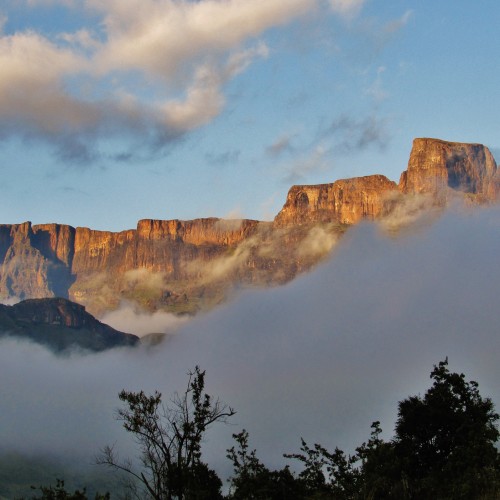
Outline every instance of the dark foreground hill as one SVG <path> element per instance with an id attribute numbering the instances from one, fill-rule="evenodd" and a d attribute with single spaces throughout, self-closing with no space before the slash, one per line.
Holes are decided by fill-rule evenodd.
<path id="1" fill-rule="evenodd" d="M 0 304 L 0 336 L 11 336 L 30 340 L 46 346 L 52 350 L 59 353 L 69 349 L 78 348 L 97 352 L 116 347 L 133 346 L 137 344 L 139 340 L 136 336 L 118 331 L 99 321 L 87 312 L 83 306 L 62 298 L 48 298 L 44 299 L 31 299 L 23 301 L 11 306 Z"/>

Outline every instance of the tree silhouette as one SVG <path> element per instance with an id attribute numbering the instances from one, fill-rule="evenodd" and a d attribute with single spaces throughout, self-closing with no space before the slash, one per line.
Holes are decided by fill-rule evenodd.
<path id="1" fill-rule="evenodd" d="M 222 484 L 218 476 L 201 459 L 201 442 L 206 430 L 213 424 L 227 421 L 236 411 L 204 392 L 205 382 L 205 373 L 197 366 L 194 371 L 189 373 L 188 385 L 182 396 L 176 392 L 169 405 L 162 404 L 162 395 L 158 392 L 148 396 L 143 391 L 137 392 L 122 391 L 118 396 L 125 404 L 125 408 L 118 410 L 117 419 L 123 422 L 123 427 L 133 435 L 139 448 L 141 467 L 135 468 L 130 460 L 120 461 L 114 451 L 113 447 L 105 446 L 96 462 L 127 472 L 135 481 L 131 481 L 130 486 L 138 498 L 152 498 L 156 500 L 219 498 Z"/>
<path id="2" fill-rule="evenodd" d="M 494 411 L 494 405 L 491 399 L 481 397 L 476 381 L 467 382 L 463 373 L 449 373 L 447 359 L 435 366 L 430 376 L 434 381 L 432 387 L 425 393 L 424 397 L 412 396 L 400 402 L 395 432 L 394 444 L 395 454 L 401 465 L 401 472 L 408 480 L 413 497 L 427 498 L 430 493 L 435 497 L 450 495 L 454 498 L 473 498 L 482 494 L 494 481 L 498 464 L 498 451 L 494 444 L 500 439 L 496 423 L 500 416 Z"/>

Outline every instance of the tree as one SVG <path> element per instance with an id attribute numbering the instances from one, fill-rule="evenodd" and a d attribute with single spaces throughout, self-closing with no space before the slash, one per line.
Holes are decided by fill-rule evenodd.
<path id="1" fill-rule="evenodd" d="M 491 489 L 496 484 L 499 454 L 495 444 L 499 438 L 499 432 L 496 426 L 499 417 L 490 398 L 482 398 L 476 381 L 466 382 L 464 374 L 450 373 L 447 359 L 435 366 L 430 376 L 434 381 L 432 386 L 423 397 L 412 396 L 400 402 L 395 432 L 394 445 L 395 453 L 401 465 L 401 473 L 408 478 L 412 498 L 429 498 L 429 494 L 435 498 L 476 498 L 482 495 L 491 493 Z"/>
<path id="2" fill-rule="evenodd" d="M 500 437 L 496 424 L 499 417 L 490 398 L 484 398 L 480 395 L 477 382 L 466 382 L 464 374 L 450 373 L 447 359 L 435 366 L 431 373 L 433 384 L 424 396 L 412 396 L 399 402 L 398 418 L 393 439 L 385 442 L 381 437 L 380 422 L 373 422 L 370 439 L 357 448 L 355 455 L 350 456 L 338 449 L 331 453 L 317 443 L 311 448 L 302 440 L 301 453 L 284 456 L 302 461 L 303 469 L 298 477 L 305 482 L 307 492 L 306 498 L 369 499 L 373 500 L 390 498 L 401 499 L 487 499 L 500 498 L 499 476 L 500 468 L 500 455 L 495 445 Z"/>
<path id="3" fill-rule="evenodd" d="M 87 498 L 85 487 L 81 493 L 78 489 L 73 493 L 69 493 L 65 488 L 63 480 L 58 479 L 56 482 L 56 487 L 48 486 L 40 486 L 39 489 L 42 495 L 40 496 L 32 497 L 32 500 L 87 500 L 88 496 Z M 100 495 L 98 492 L 95 496 L 95 500 L 109 500 L 110 498 L 109 492 L 104 495 Z M 32 486 L 33 490 L 36 488 Z"/>
<path id="4" fill-rule="evenodd" d="M 332 453 L 319 444 L 315 444 L 313 448 L 309 447 L 305 441 L 301 438 L 301 453 L 291 454 L 285 454 L 285 458 L 290 458 L 298 460 L 303 463 L 304 469 L 300 472 L 299 477 L 304 483 L 309 498 L 332 498 L 336 499 L 353 498 L 357 490 L 358 478 L 358 470 L 354 467 L 357 457 L 347 455 L 337 447 Z"/>
<path id="5" fill-rule="evenodd" d="M 357 460 L 361 463 L 358 467 L 358 494 L 357 498 L 367 498 L 373 500 L 391 498 L 404 499 L 408 498 L 407 486 L 407 482 L 399 467 L 399 462 L 395 456 L 394 444 L 392 441 L 386 442 L 381 437 L 382 431 L 379 421 L 374 421 L 371 426 L 372 430 L 369 440 L 356 449 L 356 454 Z"/>
<path id="6" fill-rule="evenodd" d="M 288 467 L 275 471 L 270 470 L 257 458 L 255 450 L 249 451 L 248 438 L 248 432 L 243 429 L 240 433 L 232 435 L 238 445 L 227 450 L 227 457 L 231 460 L 234 470 L 233 475 L 230 479 L 231 492 L 228 498 L 246 500 L 255 500 L 259 499 L 272 500 L 288 500 L 303 499 L 305 490 L 301 481 L 296 478 L 290 471 Z"/>
<path id="7" fill-rule="evenodd" d="M 206 431 L 212 424 L 226 422 L 236 411 L 204 392 L 206 372 L 197 367 L 190 373 L 187 388 L 181 396 L 176 392 L 169 405 L 162 404 L 162 395 L 158 392 L 148 396 L 142 391 L 136 393 L 123 390 L 118 397 L 125 403 L 125 407 L 117 411 L 117 419 L 123 422 L 123 427 L 134 436 L 139 448 L 141 465 L 138 469 L 134 468 L 130 460 L 120 462 L 112 447 L 106 445 L 96 462 L 127 472 L 133 480 L 130 485 L 138 498 L 152 498 L 156 500 L 219 498 L 222 484 L 216 473 L 201 461 L 201 442 Z"/>

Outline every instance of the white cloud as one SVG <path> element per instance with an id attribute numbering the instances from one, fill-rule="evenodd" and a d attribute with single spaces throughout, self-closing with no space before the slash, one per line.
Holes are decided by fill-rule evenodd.
<path id="1" fill-rule="evenodd" d="M 180 131 L 186 131 L 196 128 L 209 122 L 219 114 L 225 103 L 225 99 L 222 93 L 222 86 L 229 80 L 246 69 L 255 57 L 268 57 L 268 48 L 262 43 L 253 48 L 232 54 L 222 70 L 209 64 L 205 64 L 197 68 L 193 81 L 188 89 L 184 100 L 174 100 L 166 102 L 162 107 L 165 117 L 165 123 L 167 127 Z"/>
<path id="2" fill-rule="evenodd" d="M 88 0 L 87 4 L 103 13 L 107 36 L 107 42 L 95 59 L 98 67 L 105 72 L 112 70 L 140 70 L 164 79 L 172 78 L 177 69 L 188 61 L 207 55 L 224 54 L 238 48 L 245 42 L 260 35 L 267 29 L 287 23 L 315 6 L 317 0 L 255 0 L 251 2 L 244 0 L 205 0 L 198 2 L 163 0 L 159 1 L 147 0 L 131 0 L 127 2 L 116 0 L 105 2 L 94 0 Z"/>
<path id="3" fill-rule="evenodd" d="M 157 311 L 153 313 L 142 311 L 135 306 L 124 301 L 118 309 L 106 313 L 100 320 L 105 323 L 120 331 L 134 334 L 140 337 L 151 334 L 172 334 L 190 319 L 186 316 L 182 317 L 162 311 Z"/>
<path id="4" fill-rule="evenodd" d="M 60 156 L 91 158 L 93 144 L 101 139 L 125 134 L 155 148 L 164 146 L 181 134 L 208 123 L 222 111 L 225 104 L 224 85 L 247 68 L 257 58 L 266 58 L 269 53 L 268 47 L 257 39 L 268 29 L 288 23 L 317 6 L 317 0 L 203 0 L 198 2 L 165 0 L 112 0 L 105 2 L 94 0 L 75 2 L 32 0 L 27 2 L 27 8 L 59 4 L 88 10 L 102 17 L 102 26 L 86 26 L 74 32 L 63 32 L 47 37 L 28 30 L 9 35 L 0 35 L 0 65 L 3 71 L 0 86 L 0 134 L 5 137 L 12 134 L 48 140 L 59 148 Z"/>
<path id="5" fill-rule="evenodd" d="M 330 5 L 333 11 L 345 16 L 350 17 L 357 15 L 360 11 L 362 7 L 366 0 L 329 0 Z"/>

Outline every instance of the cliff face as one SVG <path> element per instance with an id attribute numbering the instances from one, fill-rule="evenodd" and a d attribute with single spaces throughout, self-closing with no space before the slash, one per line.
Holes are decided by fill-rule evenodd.
<path id="1" fill-rule="evenodd" d="M 68 291 L 70 299 L 84 304 L 93 312 L 99 314 L 105 309 L 117 306 L 122 299 L 134 301 L 149 309 L 158 307 L 170 309 L 176 312 L 192 312 L 190 299 L 190 295 L 199 296 L 208 285 L 203 278 L 208 265 L 230 253 L 242 242 L 256 233 L 261 223 L 252 220 L 228 221 L 212 218 L 188 221 L 170 220 L 140 220 L 136 229 L 118 233 L 95 231 L 85 228 L 76 228 L 73 261 L 71 272 L 77 279 Z"/>
<path id="2" fill-rule="evenodd" d="M 234 285 L 258 286 L 284 283 L 314 265 L 327 254 L 347 227 L 362 220 L 373 220 L 396 212 L 408 195 L 414 198 L 424 194 L 438 205 L 443 205 L 451 193 L 478 202 L 490 202 L 498 199 L 500 191 L 500 173 L 490 152 L 483 145 L 454 143 L 433 139 L 415 139 L 406 171 L 401 176 L 399 186 L 382 175 L 376 175 L 340 180 L 330 184 L 291 187 L 284 206 L 272 223 L 249 220 L 232 221 L 210 218 L 189 221 L 171 220 L 140 220 L 136 229 L 117 233 L 55 224 L 33 225 L 29 222 L 15 225 L 0 225 L 0 297 L 36 298 L 49 297 L 65 297 L 82 304 L 91 312 L 98 315 L 119 305 L 122 300 L 132 301 L 149 310 L 161 309 L 177 313 L 192 313 L 220 302 Z"/>
<path id="3" fill-rule="evenodd" d="M 495 200 L 497 196 L 498 177 L 496 163 L 488 148 L 480 144 L 468 144 L 449 142 L 436 139 L 420 138 L 414 140 L 407 170 L 401 174 L 399 188 L 404 193 L 427 193 L 443 197 L 452 190 L 477 196 L 483 200 Z"/>
<path id="4" fill-rule="evenodd" d="M 358 178 L 339 180 L 331 184 L 327 184 L 307 186 L 293 186 L 289 191 L 285 205 L 275 219 L 275 225 L 279 227 L 289 225 L 316 222 L 337 222 L 343 224 L 354 224 L 363 219 L 373 220 L 381 215 L 386 208 L 388 193 L 397 191 L 397 184 L 382 175 L 373 175 Z"/>
<path id="5" fill-rule="evenodd" d="M 53 224 L 34 226 L 28 222 L 18 225 L 0 225 L 0 254 L 2 258 L 2 264 L 0 276 L 0 296 L 7 297 L 12 296 L 20 298 L 35 298 L 52 297 L 56 295 L 66 296 L 72 280 L 70 271 L 74 249 L 74 229 L 68 226 Z"/>

